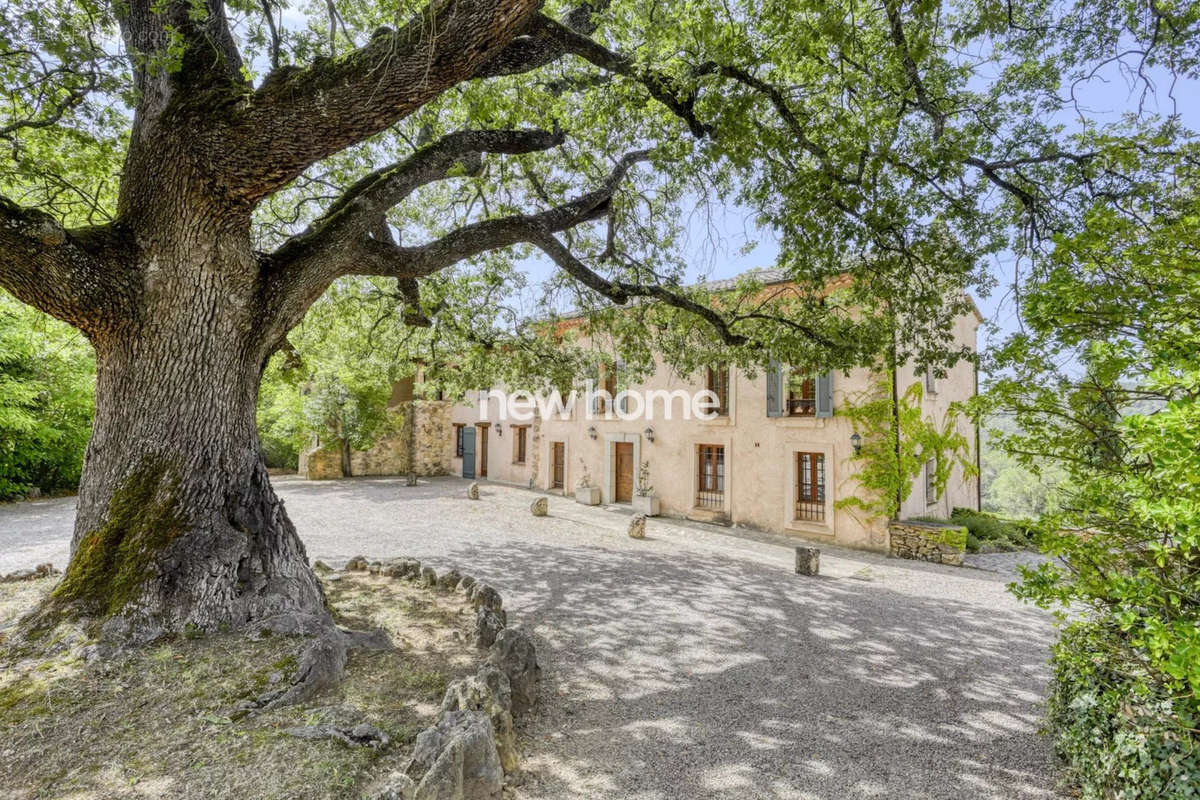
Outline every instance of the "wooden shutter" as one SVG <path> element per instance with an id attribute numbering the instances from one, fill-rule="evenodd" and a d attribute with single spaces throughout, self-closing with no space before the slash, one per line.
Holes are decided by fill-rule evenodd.
<path id="1" fill-rule="evenodd" d="M 781 379 L 782 371 L 779 362 L 773 360 L 769 363 L 766 373 L 766 416 L 771 417 L 782 417 L 781 388 Z"/>
<path id="2" fill-rule="evenodd" d="M 475 429 L 472 427 L 464 427 L 462 430 L 462 441 L 463 445 L 462 458 L 462 478 L 475 478 Z"/>
<path id="3" fill-rule="evenodd" d="M 833 370 L 817 375 L 816 384 L 816 417 L 833 417 Z"/>

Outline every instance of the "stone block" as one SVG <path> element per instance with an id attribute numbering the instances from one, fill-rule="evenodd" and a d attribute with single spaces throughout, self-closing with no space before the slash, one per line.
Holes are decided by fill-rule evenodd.
<path id="1" fill-rule="evenodd" d="M 819 575 L 820 559 L 820 551 L 818 548 L 803 546 L 799 546 L 795 548 L 795 570 L 796 574 L 811 576 Z"/>

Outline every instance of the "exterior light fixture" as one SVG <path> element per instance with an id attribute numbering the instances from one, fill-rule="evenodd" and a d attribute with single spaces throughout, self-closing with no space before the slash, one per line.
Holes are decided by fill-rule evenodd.
<path id="1" fill-rule="evenodd" d="M 587 433 L 590 439 L 595 440 L 597 437 L 597 432 L 596 427 L 592 426 L 587 429 Z"/>
<path id="2" fill-rule="evenodd" d="M 653 429 L 648 427 L 643 433 L 648 442 L 653 442 L 655 439 L 655 434 Z"/>
<path id="3" fill-rule="evenodd" d="M 855 431 L 850 438 L 851 444 L 853 448 L 855 455 L 859 455 L 861 453 L 862 445 L 862 437 Z"/>
<path id="4" fill-rule="evenodd" d="M 497 436 L 500 437 L 502 434 L 503 427 L 501 422 L 497 422 L 495 426 Z"/>

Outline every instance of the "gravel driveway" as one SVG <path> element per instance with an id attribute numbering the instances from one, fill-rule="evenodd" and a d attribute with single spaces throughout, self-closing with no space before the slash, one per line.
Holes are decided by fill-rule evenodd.
<path id="1" fill-rule="evenodd" d="M 1048 616 L 1022 606 L 1004 590 L 1010 574 L 899 561 L 837 548 L 823 547 L 821 578 L 804 578 L 791 573 L 792 555 L 775 537 L 651 519 L 644 542 L 627 538 L 624 513 L 580 506 L 565 498 L 550 498 L 550 516 L 536 519 L 528 513 L 531 492 L 484 483 L 479 503 L 465 499 L 466 482 L 447 477 L 406 488 L 402 479 L 364 479 L 315 483 L 285 477 L 276 484 L 314 559 L 413 555 L 440 569 L 454 566 L 494 583 L 505 598 L 511 621 L 529 626 L 542 643 L 543 703 L 522 731 L 526 773 L 515 797 L 590 800 L 594 798 L 704 798 L 838 800 L 845 798 L 1057 798 L 1049 743 L 1037 734 L 1052 630 Z M 44 561 L 65 562 L 74 500 L 64 499 L 0 507 L 0 572 Z"/>

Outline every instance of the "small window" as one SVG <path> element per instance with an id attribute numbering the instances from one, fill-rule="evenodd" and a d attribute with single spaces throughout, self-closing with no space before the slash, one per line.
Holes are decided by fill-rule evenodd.
<path id="1" fill-rule="evenodd" d="M 523 464 L 526 462 L 527 442 L 527 434 L 528 426 L 517 426 L 513 428 L 514 434 L 514 464 Z"/>
<path id="2" fill-rule="evenodd" d="M 816 412 L 816 380 L 814 375 L 806 369 L 791 369 L 788 374 L 785 388 L 787 396 L 787 415 L 792 416 L 814 416 Z"/>
<path id="3" fill-rule="evenodd" d="M 937 463 L 936 459 L 928 459 L 925 465 L 925 493 L 927 505 L 932 505 L 938 502 L 938 493 L 936 484 L 937 470 Z"/>
<path id="4" fill-rule="evenodd" d="M 796 486 L 795 519 L 801 521 L 825 522 L 826 491 L 826 479 L 823 453 L 796 453 Z"/>
<path id="5" fill-rule="evenodd" d="M 714 393 L 717 398 L 717 407 L 715 411 L 718 416 L 729 416 L 729 367 L 726 365 L 717 367 L 709 367 L 706 371 L 706 389 Z"/>
<path id="6" fill-rule="evenodd" d="M 937 395 L 936 380 L 933 371 L 929 367 L 924 370 L 924 387 L 927 395 Z"/>
<path id="7" fill-rule="evenodd" d="M 617 364 L 609 362 L 601 365 L 598 370 L 597 393 L 594 399 L 594 412 L 602 414 L 607 413 L 608 407 L 608 401 L 614 399 L 618 393 L 617 384 L 617 376 L 618 368 Z M 608 398 L 600 394 L 601 391 L 607 392 Z"/>
<path id="8" fill-rule="evenodd" d="M 463 438 L 464 424 L 454 424 L 455 438 L 455 457 L 459 458 L 463 457 Z"/>
<path id="9" fill-rule="evenodd" d="M 697 507 L 721 509 L 724 505 L 724 486 L 725 478 L 724 447 L 719 445 L 699 445 L 698 450 L 698 488 L 696 502 Z"/>

